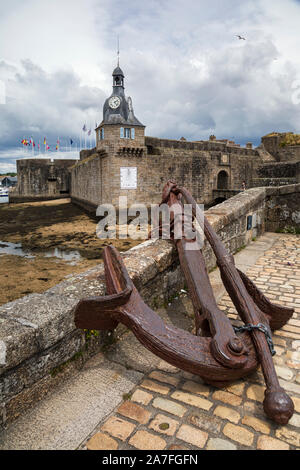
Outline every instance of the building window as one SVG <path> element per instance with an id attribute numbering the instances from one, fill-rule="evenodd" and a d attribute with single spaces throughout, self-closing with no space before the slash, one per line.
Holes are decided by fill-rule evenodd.
<path id="1" fill-rule="evenodd" d="M 99 131 L 99 140 L 103 140 L 104 138 L 104 128 L 101 128 Z"/>
<path id="2" fill-rule="evenodd" d="M 121 127 L 120 130 L 120 138 L 130 139 L 134 139 L 135 137 L 135 129 L 133 128 L 125 128 Z"/>

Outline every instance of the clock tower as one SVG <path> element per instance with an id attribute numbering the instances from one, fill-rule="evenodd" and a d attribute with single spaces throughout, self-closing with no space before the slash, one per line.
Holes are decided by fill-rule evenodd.
<path id="1" fill-rule="evenodd" d="M 145 126 L 135 117 L 131 98 L 125 96 L 124 87 L 124 75 L 119 65 L 114 70 L 112 74 L 113 80 L 112 93 L 106 100 L 103 106 L 103 120 L 96 129 L 96 145 L 97 149 L 110 150 L 115 150 L 119 152 L 139 153 L 143 153 L 145 149 L 145 138 L 144 134 Z"/>

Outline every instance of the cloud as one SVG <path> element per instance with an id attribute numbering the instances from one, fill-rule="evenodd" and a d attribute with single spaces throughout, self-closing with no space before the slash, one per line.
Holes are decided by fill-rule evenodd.
<path id="1" fill-rule="evenodd" d="M 117 34 L 120 38 L 120 62 L 125 75 L 125 92 L 132 97 L 136 116 L 146 125 L 146 134 L 168 138 L 207 139 L 212 132 L 220 138 L 233 138 L 240 143 L 251 141 L 259 145 L 261 135 L 271 131 L 300 131 L 299 101 L 292 98 L 299 92 L 294 87 L 300 78 L 300 68 L 296 42 L 300 15 L 300 2 L 293 0 L 243 0 L 204 0 L 197 2 L 190 0 L 151 0 L 147 2 L 112 0 L 77 0 L 29 1 L 13 0 L 4 6 L 0 21 L 0 79 L 5 83 L 6 105 L 0 105 L 0 144 L 2 149 L 11 149 L 12 156 L 22 137 L 32 137 L 37 141 L 45 136 L 54 145 L 58 136 L 67 145 L 70 136 L 79 142 L 81 128 L 84 122 L 91 127 L 102 119 L 102 104 L 111 91 L 112 71 L 116 64 Z M 245 42 L 237 39 L 238 33 L 247 38 Z"/>
<path id="2" fill-rule="evenodd" d="M 0 138 L 2 147 L 6 147 L 19 145 L 22 139 L 32 137 L 37 142 L 46 136 L 50 144 L 55 144 L 58 136 L 65 139 L 79 139 L 80 130 L 85 122 L 88 127 L 94 128 L 96 119 L 100 120 L 101 115 L 100 107 L 106 96 L 101 89 L 82 85 L 79 78 L 71 69 L 66 68 L 50 74 L 28 59 L 21 62 L 21 67 L 13 67 L 3 61 L 0 64 L 0 71 L 10 77 L 6 82 L 6 104 L 1 106 L 0 123 Z"/>

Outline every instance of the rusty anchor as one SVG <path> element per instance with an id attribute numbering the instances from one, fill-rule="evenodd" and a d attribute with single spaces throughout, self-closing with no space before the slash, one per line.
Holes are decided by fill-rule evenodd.
<path id="1" fill-rule="evenodd" d="M 237 379 L 247 376 L 261 365 L 266 385 L 263 407 L 267 416 L 279 424 L 286 424 L 292 416 L 294 409 L 293 402 L 279 384 L 272 358 L 272 348 L 271 331 L 282 327 L 293 314 L 293 309 L 271 303 L 247 276 L 235 267 L 233 256 L 229 254 L 204 215 L 200 217 L 196 202 L 187 190 L 178 186 L 175 182 L 170 181 L 164 186 L 162 200 L 170 209 L 170 236 L 177 249 L 181 268 L 184 274 L 194 309 L 196 335 L 171 325 L 167 325 L 142 299 L 129 276 L 120 254 L 112 245 L 105 247 L 103 255 L 107 295 L 102 297 L 92 297 L 80 300 L 75 309 L 74 318 L 76 327 L 81 329 L 114 330 L 119 322 L 127 326 L 147 349 L 171 364 L 183 370 L 200 376 L 206 382 L 219 388 Z M 195 231 L 194 222 L 199 224 L 214 252 L 224 285 L 245 325 L 244 327 L 234 328 L 228 318 L 217 306 L 206 268 L 202 249 L 190 249 L 195 240 L 189 237 L 191 229 Z M 192 224 L 184 218 L 183 199 L 191 206 L 193 218 Z M 184 226 L 182 238 L 176 239 L 173 235 L 180 226 Z M 160 235 L 164 228 L 161 224 L 157 229 Z"/>

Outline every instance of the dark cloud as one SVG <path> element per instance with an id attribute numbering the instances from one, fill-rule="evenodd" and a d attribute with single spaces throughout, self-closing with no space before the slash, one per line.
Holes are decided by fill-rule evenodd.
<path id="1" fill-rule="evenodd" d="M 83 86 L 78 76 L 70 69 L 60 70 L 54 73 L 48 73 L 30 60 L 23 60 L 20 68 L 14 67 L 2 61 L 0 65 L 2 73 L 9 77 L 6 81 L 6 103 L 1 106 L 0 123 L 0 139 L 2 148 L 17 146 L 23 138 L 32 138 L 37 142 L 46 136 L 50 143 L 55 143 L 58 137 L 67 139 L 71 136 L 78 139 L 80 131 L 84 123 L 88 126 L 95 126 L 95 120 L 100 119 L 102 105 L 105 95 L 101 89 L 93 87 Z"/>

